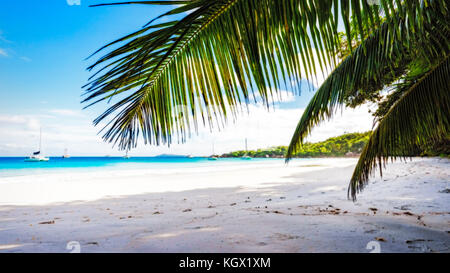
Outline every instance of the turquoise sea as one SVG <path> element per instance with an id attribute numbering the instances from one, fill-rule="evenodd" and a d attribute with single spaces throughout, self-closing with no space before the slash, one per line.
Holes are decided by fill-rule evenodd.
<path id="1" fill-rule="evenodd" d="M 266 162 L 277 162 L 282 163 L 285 159 L 278 159 L 254 158 L 251 160 L 243 160 L 239 158 L 221 158 L 215 161 L 211 161 L 204 157 L 195 157 L 191 158 L 185 157 L 132 157 L 127 159 L 122 157 L 72 157 L 68 158 L 56 157 L 50 157 L 49 162 L 25 162 L 23 157 L 0 157 L 0 177 L 6 177 L 26 175 L 73 171 L 117 170 L 120 169 L 128 170 L 137 169 L 156 169 L 154 170 L 189 168 L 226 166 L 255 164 Z"/>

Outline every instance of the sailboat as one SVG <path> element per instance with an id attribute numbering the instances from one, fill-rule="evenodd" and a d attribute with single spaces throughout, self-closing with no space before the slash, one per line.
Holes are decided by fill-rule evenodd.
<path id="1" fill-rule="evenodd" d="M 33 152 L 33 154 L 29 156 L 29 157 L 24 160 L 26 162 L 34 162 L 49 161 L 49 158 L 42 156 L 41 153 L 42 135 L 42 129 L 40 129 L 40 134 L 39 149 L 37 152 Z"/>
<path id="2" fill-rule="evenodd" d="M 245 151 L 246 151 L 245 155 L 241 157 L 241 159 L 245 160 L 249 160 L 253 159 L 251 157 L 247 155 L 248 151 L 247 144 L 247 137 L 245 140 Z"/>
<path id="3" fill-rule="evenodd" d="M 122 157 L 125 159 L 128 159 L 132 157 L 128 155 L 128 148 L 126 151 L 126 155 Z"/>
<path id="4" fill-rule="evenodd" d="M 64 151 L 64 153 L 62 157 L 63 158 L 70 158 L 70 155 L 68 153 L 67 147 Z"/>
<path id="5" fill-rule="evenodd" d="M 219 157 L 215 156 L 214 147 L 214 142 L 212 145 L 212 154 L 209 158 L 208 156 L 208 160 L 218 160 L 218 158 Z"/>

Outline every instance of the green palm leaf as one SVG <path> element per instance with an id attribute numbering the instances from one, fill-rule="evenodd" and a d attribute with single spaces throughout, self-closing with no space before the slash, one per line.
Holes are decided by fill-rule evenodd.
<path id="1" fill-rule="evenodd" d="M 386 84 L 390 83 L 397 77 L 403 73 L 410 57 L 406 55 L 405 51 L 396 51 L 395 48 L 404 48 L 400 46 L 387 47 L 381 40 L 388 41 L 393 41 L 393 43 L 404 43 L 400 40 L 395 38 L 396 34 L 389 31 L 389 23 L 384 23 L 381 28 L 376 31 L 371 35 L 355 50 L 353 54 L 345 58 L 331 74 L 327 78 L 317 91 L 306 108 L 296 128 L 287 151 L 286 157 L 286 161 L 290 160 L 300 148 L 304 140 L 310 133 L 314 126 L 327 119 L 332 117 L 337 107 L 343 106 L 345 97 L 350 94 L 354 95 L 368 86 L 377 86 L 380 90 Z M 397 67 L 393 67 L 394 64 L 400 63 Z M 403 58 L 406 62 L 398 62 Z M 395 72 L 390 75 L 389 71 Z"/>
<path id="2" fill-rule="evenodd" d="M 446 138 L 450 133 L 450 80 L 450 60 L 448 56 L 439 64 L 421 75 L 412 77 L 402 83 L 397 87 L 405 90 L 404 95 L 393 105 L 374 131 L 371 136 L 360 157 L 352 177 L 349 188 L 349 195 L 355 201 L 356 194 L 362 190 L 368 182 L 369 176 L 378 165 L 382 176 L 382 168 L 390 157 L 393 159 L 411 154 L 418 145 L 424 144 L 430 141 L 439 141 Z"/>
<path id="3" fill-rule="evenodd" d="M 390 18 L 363 41 L 353 54 L 345 58 L 327 78 L 317 91 L 306 108 L 295 130 L 286 155 L 286 161 L 290 160 L 300 148 L 304 140 L 310 133 L 314 126 L 327 119 L 331 118 L 338 107 L 342 107 L 347 97 L 355 96 L 362 91 L 376 91 L 367 89 L 370 87 L 381 90 L 405 73 L 413 61 L 420 60 L 428 63 L 444 57 L 450 52 L 450 17 L 447 9 L 442 9 L 436 2 L 436 6 L 425 9 L 423 13 L 433 17 L 433 21 L 427 21 L 421 26 L 423 33 L 415 33 L 416 26 L 412 28 L 409 18 Z M 415 40 L 404 39 L 405 36 L 415 36 Z M 394 31 L 391 26 L 396 22 L 397 26 Z M 398 32 L 403 33 L 398 36 Z"/>
<path id="4" fill-rule="evenodd" d="M 87 96 L 83 101 L 93 104 L 116 97 L 121 98 L 94 121 L 95 125 L 109 119 L 104 139 L 116 143 L 123 149 L 135 146 L 140 133 L 147 144 L 171 143 L 173 134 L 177 134 L 183 142 L 192 128 L 197 128 L 198 120 L 211 126 L 223 124 L 230 114 L 234 117 L 240 112 L 242 104 L 247 104 L 253 97 L 260 96 L 267 106 L 273 91 L 282 84 L 289 84 L 292 79 L 306 78 L 310 80 L 319 71 L 332 66 L 335 62 L 334 53 L 338 45 L 337 28 L 340 17 L 346 25 L 355 13 L 359 24 L 370 24 L 375 29 L 380 21 L 379 6 L 369 6 L 366 1 L 336 0 L 332 1 L 262 0 L 187 0 L 183 1 L 144 1 L 128 2 L 124 4 L 165 4 L 176 3 L 181 5 L 161 16 L 185 16 L 179 20 L 171 20 L 167 23 L 152 25 L 153 21 L 142 29 L 107 45 L 106 48 L 120 46 L 106 54 L 91 66 L 91 70 L 99 68 L 85 87 Z M 395 12 L 393 1 L 384 0 L 382 6 Z M 409 6 L 416 10 L 420 1 L 407 1 Z M 319 51 L 317 64 L 312 55 L 314 48 Z M 373 18 L 370 22 L 363 18 Z"/>

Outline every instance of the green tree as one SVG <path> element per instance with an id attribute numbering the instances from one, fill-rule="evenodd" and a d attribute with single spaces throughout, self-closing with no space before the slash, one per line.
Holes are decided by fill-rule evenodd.
<path id="1" fill-rule="evenodd" d="M 364 133 L 351 133 L 327 139 L 327 140 L 315 143 L 304 143 L 298 152 L 293 156 L 298 157 L 315 157 L 319 156 L 334 157 L 344 156 L 350 152 L 356 154 L 360 153 L 363 147 L 368 140 L 371 132 L 366 132 Z M 248 155 L 255 157 L 274 157 L 285 156 L 288 147 L 284 146 L 280 146 L 276 147 L 272 147 L 267 149 L 259 149 L 256 151 L 248 151 Z M 245 154 L 245 151 L 235 151 L 221 155 L 223 157 L 240 157 Z M 356 142 L 359 145 L 355 145 Z"/>
<path id="2" fill-rule="evenodd" d="M 369 175 L 377 165 L 382 165 L 389 158 L 409 154 L 414 147 L 430 140 L 440 140 L 449 134 L 449 9 L 447 0 L 380 0 L 378 5 L 370 5 L 367 0 L 186 0 L 181 1 L 139 1 L 126 3 L 178 5 L 166 13 L 151 21 L 141 29 L 103 47 L 112 49 L 88 68 L 97 70 L 86 86 L 86 101 L 90 105 L 117 97 L 117 101 L 95 120 L 95 125 L 107 120 L 104 140 L 116 143 L 124 150 L 135 146 L 140 135 L 149 144 L 171 144 L 174 135 L 184 142 L 190 132 L 197 130 L 199 122 L 211 126 L 222 126 L 230 116 L 234 118 L 258 95 L 268 107 L 271 98 L 282 83 L 290 84 L 294 80 L 303 78 L 314 82 L 317 71 L 332 70 L 311 101 L 300 120 L 287 152 L 287 160 L 302 149 L 304 139 L 315 125 L 333 115 L 335 109 L 346 104 L 357 105 L 370 98 L 379 99 L 379 92 L 389 87 L 400 93 L 387 103 L 363 151 L 348 188 L 352 199 L 367 183 Z M 345 27 L 345 44 L 338 30 L 340 21 Z M 298 85 L 290 88 L 299 94 Z M 348 52 L 343 51 L 342 44 L 347 45 Z M 164 23 L 156 22 L 165 17 Z M 315 154 L 322 149 L 313 149 Z"/>

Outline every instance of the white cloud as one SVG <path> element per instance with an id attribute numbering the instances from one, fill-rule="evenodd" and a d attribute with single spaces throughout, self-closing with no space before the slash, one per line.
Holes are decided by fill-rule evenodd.
<path id="1" fill-rule="evenodd" d="M 0 48 L 0 56 L 7 57 L 9 56 L 5 49 Z"/>
<path id="2" fill-rule="evenodd" d="M 12 43 L 12 42 L 6 39 L 3 35 L 3 32 L 4 31 L 0 30 L 0 41 L 6 43 Z"/>
<path id="3" fill-rule="evenodd" d="M 42 127 L 43 135 L 42 143 L 44 152 L 48 155 L 61 155 L 66 147 L 73 156 L 82 155 L 122 155 L 123 152 L 112 148 L 112 144 L 103 142 L 98 132 L 102 127 L 93 127 L 90 118 L 75 110 L 67 111 L 52 109 L 52 116 L 46 115 L 29 116 L 25 115 L 0 115 L 0 156 L 25 156 L 38 147 L 39 139 L 39 128 Z M 198 134 L 193 133 L 191 138 L 184 144 L 175 143 L 169 147 L 144 145 L 141 140 L 137 148 L 129 152 L 131 156 L 146 156 L 164 153 L 202 155 L 208 155 L 212 153 L 212 144 L 214 143 L 216 153 L 223 153 L 235 150 L 244 149 L 245 138 L 247 138 L 249 149 L 264 148 L 279 145 L 287 145 L 303 112 L 303 109 L 267 109 L 262 106 L 249 105 L 249 112 L 238 116 L 235 122 L 229 121 L 227 125 L 219 130 L 215 128 L 210 132 L 209 127 L 200 125 Z M 356 109 L 344 109 L 342 116 L 339 111 L 332 120 L 323 123 L 314 129 L 308 141 L 318 141 L 347 132 L 364 131 L 370 130 L 372 126 L 372 118 L 366 105 Z M 71 115 L 71 119 L 66 119 L 67 115 Z"/>
<path id="4" fill-rule="evenodd" d="M 0 115 L 0 127 L 2 128 L 13 127 L 33 130 L 39 128 L 40 124 L 39 119 L 36 118 L 36 117 L 24 115 Z"/>
<path id="5" fill-rule="evenodd" d="M 63 116 L 78 117 L 83 117 L 84 115 L 80 110 L 66 109 L 52 109 L 48 111 L 50 113 L 59 115 Z"/>
<path id="6" fill-rule="evenodd" d="M 196 155 L 208 155 L 212 153 L 212 147 L 214 142 L 215 152 L 219 154 L 235 150 L 242 150 L 245 146 L 245 138 L 248 138 L 248 148 L 251 149 L 263 148 L 280 145 L 288 145 L 297 124 L 303 112 L 303 109 L 271 109 L 269 113 L 264 107 L 251 105 L 249 107 L 249 114 L 243 114 L 239 116 L 235 122 L 230 121 L 222 130 L 214 129 L 210 132 L 209 127 L 201 127 L 197 135 L 194 134 L 192 138 L 187 140 L 187 144 L 176 144 L 172 145 L 170 150 L 164 147 L 142 147 L 130 152 L 135 155 L 145 154 L 151 151 L 156 154 L 161 153 L 189 154 Z M 319 141 L 348 132 L 362 132 L 371 130 L 372 126 L 372 117 L 368 111 L 368 106 L 362 106 L 356 109 L 346 109 L 341 112 L 336 113 L 333 119 L 323 122 L 313 130 L 311 136 L 306 139 L 313 142 Z"/>
<path id="7" fill-rule="evenodd" d="M 373 125 L 373 116 L 368 112 L 371 107 L 367 105 L 363 105 L 354 109 L 347 108 L 337 112 L 331 120 L 323 122 L 313 130 L 307 141 L 314 142 L 321 141 L 334 136 L 340 135 L 345 133 L 356 132 L 363 132 L 371 130 Z"/>
<path id="8" fill-rule="evenodd" d="M 105 155 L 107 151 L 111 150 L 109 145 L 102 143 L 101 139 L 97 134 L 98 128 L 93 128 L 89 119 L 82 117 L 75 118 L 68 120 L 62 115 L 38 115 L 34 116 L 22 115 L 0 115 L 0 156 L 24 156 L 38 148 L 40 127 L 42 130 L 42 149 L 46 155 L 61 155 L 64 149 L 67 148 L 71 151 L 79 155 Z"/>
<path id="9" fill-rule="evenodd" d="M 81 0 L 66 0 L 67 4 L 71 6 L 75 5 L 79 5 L 77 6 L 81 5 Z"/>
<path id="10" fill-rule="evenodd" d="M 29 58 L 25 56 L 21 56 L 23 57 L 20 57 L 20 59 L 26 62 L 30 62 L 33 61 Z"/>
<path id="11" fill-rule="evenodd" d="M 272 95 L 268 94 L 268 100 L 269 104 L 276 103 L 284 103 L 291 102 L 295 101 L 296 97 L 294 93 L 290 91 L 281 90 L 277 90 L 273 89 L 272 91 L 271 89 Z M 263 101 L 261 96 L 259 93 L 255 93 L 255 98 L 258 103 L 262 103 Z M 250 98 L 254 98 L 251 95 Z"/>
<path id="12" fill-rule="evenodd" d="M 235 123 L 225 127 L 221 132 L 214 131 L 211 136 L 207 130 L 200 133 L 200 140 L 194 140 L 199 144 L 203 141 L 212 143 L 214 138 L 215 148 L 218 153 L 222 153 L 232 150 L 244 148 L 244 139 L 248 139 L 249 149 L 253 149 L 262 148 L 279 145 L 288 145 L 298 122 L 303 112 L 303 109 L 279 109 L 268 111 L 262 107 L 250 106 L 250 114 L 239 117 Z M 361 132 L 370 130 L 372 127 L 372 118 L 368 111 L 368 106 L 363 106 L 356 109 L 347 109 L 343 110 L 343 114 L 338 113 L 329 121 L 325 121 L 315 128 L 314 127 L 311 136 L 306 139 L 313 142 L 319 141 L 348 132 Z"/>

